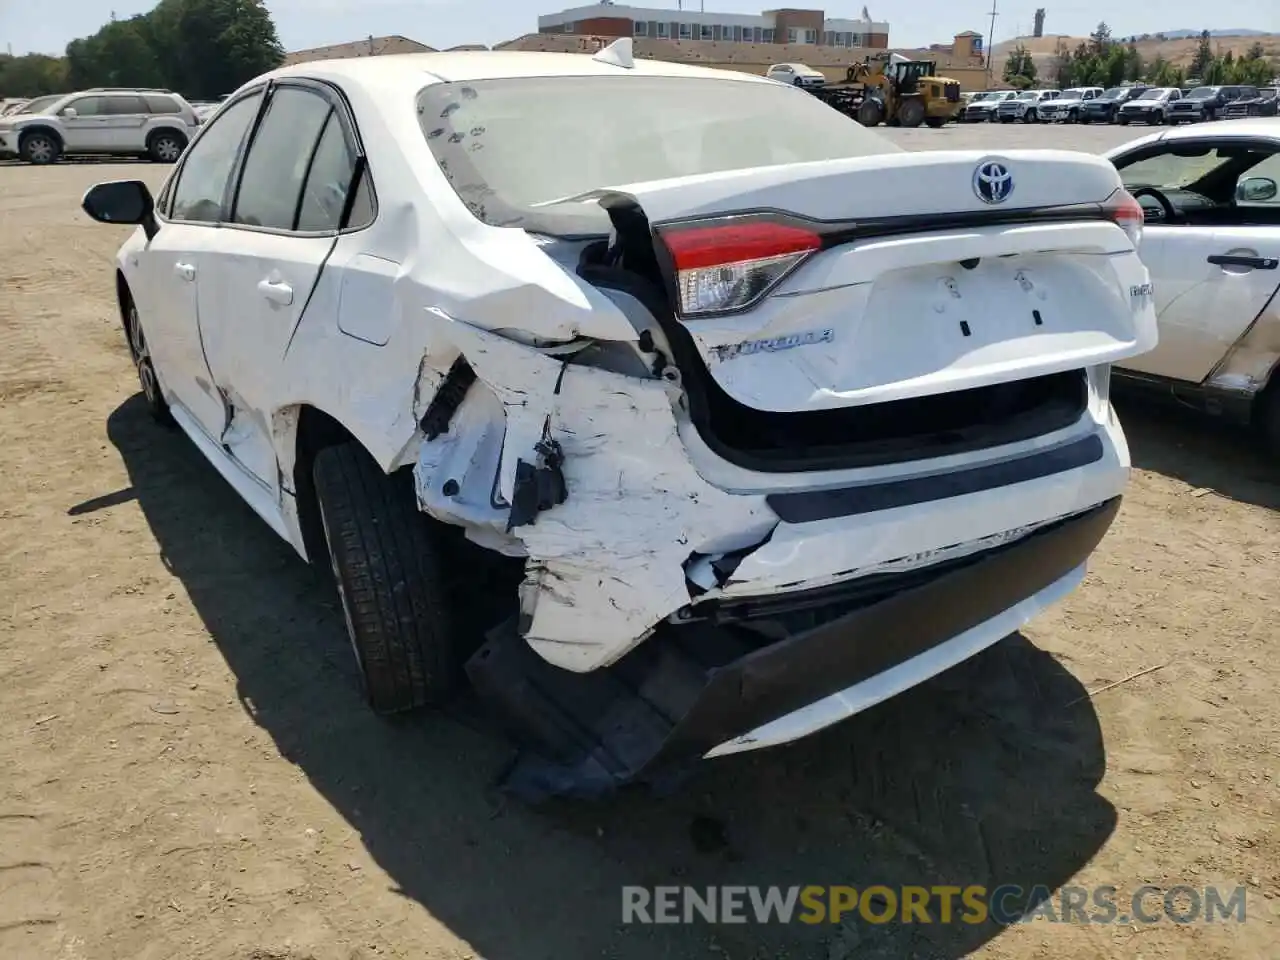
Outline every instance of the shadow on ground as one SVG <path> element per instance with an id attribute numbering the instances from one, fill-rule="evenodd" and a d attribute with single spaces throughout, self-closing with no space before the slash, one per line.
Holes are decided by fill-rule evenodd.
<path id="1" fill-rule="evenodd" d="M 1267 457 L 1261 436 L 1256 432 L 1207 415 L 1185 406 L 1126 393 L 1116 397 L 1116 406 L 1129 443 L 1133 466 L 1180 480 L 1197 489 L 1208 489 L 1232 499 L 1272 509 L 1280 509 L 1280 465 Z"/>
<path id="2" fill-rule="evenodd" d="M 984 884 L 1055 887 L 1069 881 L 1113 832 L 1117 814 L 1095 791 L 1106 766 L 1099 723 L 1078 682 L 1050 657 L 1018 635 L 934 681 L 797 746 L 709 763 L 679 793 L 661 799 L 639 791 L 591 805 L 558 803 L 536 810 L 505 803 L 491 787 L 511 755 L 466 705 L 453 714 L 391 724 L 371 717 L 357 695 L 340 615 L 310 572 L 239 500 L 180 433 L 153 426 L 137 396 L 111 414 L 107 432 L 125 461 L 135 495 L 172 571 L 180 578 L 240 685 L 242 704 L 329 803 L 359 831 L 367 848 L 397 887 L 489 960 L 607 956 L 651 960 L 711 955 L 734 958 L 961 958 L 1002 931 L 997 924 L 870 924 L 849 915 L 842 924 L 640 926 L 621 923 L 622 885 Z M 117 502 L 128 493 L 104 491 L 72 511 Z"/>

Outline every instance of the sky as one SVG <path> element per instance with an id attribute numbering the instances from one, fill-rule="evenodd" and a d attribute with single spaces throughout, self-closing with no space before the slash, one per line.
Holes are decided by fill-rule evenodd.
<path id="1" fill-rule="evenodd" d="M 538 15 L 582 4 L 575 0 L 352 0 L 267 0 L 286 51 L 339 43 L 367 37 L 399 34 L 439 49 L 468 42 L 490 45 L 536 31 Z M 1081 0 L 1063 5 L 1041 0 L 1047 10 L 1046 34 L 1086 35 L 1101 20 L 1107 21 L 1116 37 L 1163 30 L 1247 28 L 1280 32 L 1280 2 L 1269 0 L 1167 0 L 1143 13 L 1138 3 L 1117 4 L 1112 0 Z M 0 49 L 11 49 L 14 54 L 30 52 L 61 53 L 68 41 L 92 33 L 114 14 L 120 19 L 148 10 L 156 0 L 54 0 L 47 6 L 26 0 L 0 0 Z M 893 5 L 873 0 L 866 3 L 872 18 L 890 22 L 890 45 L 907 47 L 946 42 L 958 31 L 973 30 L 985 35 L 989 32 L 991 0 L 921 0 Z M 995 42 L 1029 32 L 1037 4 L 996 0 L 999 10 L 994 33 Z M 789 2 L 790 6 L 822 8 L 830 18 L 857 18 L 865 0 Z M 715 0 L 704 5 L 708 12 L 756 13 L 779 4 L 770 0 Z M 648 0 L 656 7 L 676 8 L 676 0 Z M 686 0 L 686 5 L 695 9 L 700 0 Z"/>

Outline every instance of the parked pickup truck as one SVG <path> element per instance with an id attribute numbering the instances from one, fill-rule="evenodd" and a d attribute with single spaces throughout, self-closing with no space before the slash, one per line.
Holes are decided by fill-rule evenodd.
<path id="1" fill-rule="evenodd" d="M 1019 94 L 1014 98 L 1001 102 L 997 108 L 997 117 L 1000 123 L 1008 123 L 1016 120 L 1029 123 L 1039 122 L 1040 118 L 1040 109 L 1043 103 L 1059 98 L 1059 90 L 1030 90 Z"/>

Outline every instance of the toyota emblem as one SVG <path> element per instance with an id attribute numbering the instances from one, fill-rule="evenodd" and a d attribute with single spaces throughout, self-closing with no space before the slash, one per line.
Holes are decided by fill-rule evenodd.
<path id="1" fill-rule="evenodd" d="M 973 177 L 973 189 L 978 198 L 989 204 L 998 204 L 1007 200 L 1014 190 L 1014 181 L 1009 168 L 1003 163 L 996 161 L 983 161 L 975 170 Z"/>

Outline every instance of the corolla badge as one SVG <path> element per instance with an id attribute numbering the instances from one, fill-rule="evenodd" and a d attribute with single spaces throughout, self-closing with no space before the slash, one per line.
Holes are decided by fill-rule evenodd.
<path id="1" fill-rule="evenodd" d="M 973 177 L 973 189 L 978 198 L 989 204 L 997 204 L 1006 201 L 1014 189 L 1014 182 L 1011 171 L 1005 164 L 997 161 L 984 161 L 975 169 Z"/>

